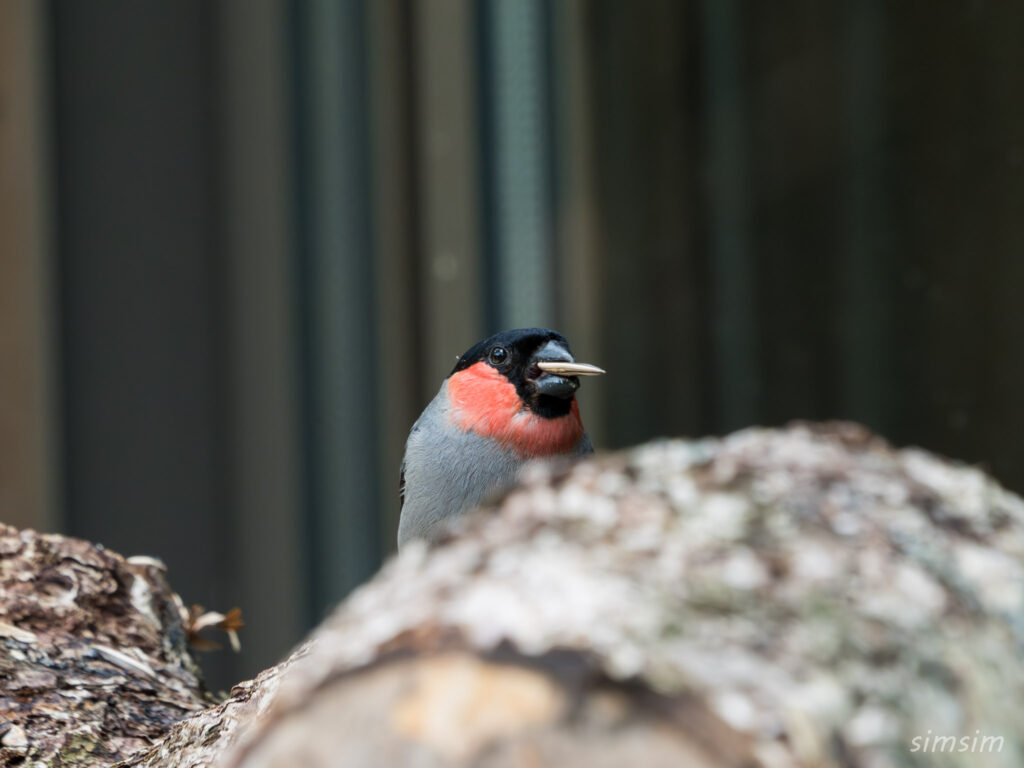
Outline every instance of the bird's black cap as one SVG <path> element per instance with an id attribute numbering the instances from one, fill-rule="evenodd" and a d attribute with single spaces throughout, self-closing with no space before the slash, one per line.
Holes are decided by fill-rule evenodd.
<path id="1" fill-rule="evenodd" d="M 503 348 L 515 357 L 527 359 L 535 352 L 551 341 L 559 342 L 571 355 L 567 339 L 559 333 L 548 329 L 538 328 L 527 328 L 504 331 L 475 344 L 460 356 L 450 375 L 465 369 L 478 362 L 487 361 L 491 350 L 497 347 Z"/>

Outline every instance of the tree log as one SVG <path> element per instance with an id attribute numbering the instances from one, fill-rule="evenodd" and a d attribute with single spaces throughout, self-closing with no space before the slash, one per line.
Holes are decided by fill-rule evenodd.
<path id="1" fill-rule="evenodd" d="M 958 466 L 916 449 L 896 450 L 852 424 L 746 430 L 720 440 L 665 441 L 579 463 L 536 465 L 518 487 L 464 522 L 442 543 L 409 547 L 342 605 L 288 660 L 233 690 L 227 700 L 175 724 L 160 742 L 129 757 L 120 766 L 476 766 L 625 766 L 881 768 L 907 766 L 1018 766 L 1024 764 L 1024 613 L 1024 503 L 974 468 Z M 43 629 L 6 618 L 20 629 Z"/>
<path id="2" fill-rule="evenodd" d="M 161 563 L 150 558 L 125 559 L 116 553 L 83 541 L 0 525 L 0 765 L 89 767 L 110 764 L 148 747 L 184 716 L 213 703 L 202 686 L 197 668 L 187 649 L 183 605 L 167 584 Z"/>

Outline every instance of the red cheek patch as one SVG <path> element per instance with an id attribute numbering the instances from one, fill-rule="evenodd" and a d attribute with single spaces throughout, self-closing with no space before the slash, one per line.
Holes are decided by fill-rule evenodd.
<path id="1" fill-rule="evenodd" d="M 459 427 L 507 445 L 526 456 L 545 456 L 569 452 L 584 434 L 576 400 L 572 401 L 570 412 L 565 416 L 553 419 L 544 418 L 529 411 L 519 397 L 513 385 L 497 370 L 482 361 L 451 376 L 448 381 L 448 393 L 452 407 L 452 418 Z"/>

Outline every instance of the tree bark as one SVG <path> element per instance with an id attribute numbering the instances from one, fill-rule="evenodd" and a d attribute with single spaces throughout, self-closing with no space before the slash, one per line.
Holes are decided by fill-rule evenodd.
<path id="1" fill-rule="evenodd" d="M 148 747 L 186 714 L 208 707 L 212 701 L 202 686 L 198 670 L 186 647 L 185 610 L 166 582 L 162 564 L 150 558 L 128 559 L 89 542 L 0 525 L 0 765 L 105 766 Z"/>
<path id="2" fill-rule="evenodd" d="M 1020 712 L 1024 710 L 1024 503 L 979 472 L 913 449 L 897 451 L 853 424 L 742 431 L 721 440 L 659 442 L 573 465 L 537 465 L 518 488 L 462 523 L 445 542 L 408 548 L 341 606 L 288 660 L 233 690 L 228 699 L 171 727 L 160 742 L 129 757 L 120 766 L 221 766 L 240 767 L 365 765 L 468 766 L 606 766 L 783 767 L 1016 766 L 1024 764 Z M 44 629 L 9 616 L 4 620 L 35 633 Z"/>

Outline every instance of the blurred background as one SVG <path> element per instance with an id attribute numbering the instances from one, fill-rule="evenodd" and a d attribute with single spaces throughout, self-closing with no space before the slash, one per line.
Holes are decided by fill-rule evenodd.
<path id="1" fill-rule="evenodd" d="M 398 465 L 407 431 L 461 351 L 495 330 L 528 324 L 563 330 L 578 356 L 610 371 L 581 390 L 581 407 L 596 445 L 612 449 L 663 435 L 701 435 L 797 419 L 858 419 L 898 444 L 914 443 L 986 467 L 1011 488 L 1024 492 L 1024 300 L 1024 4 L 1008 2 L 625 0 L 3 0 L 0 4 L 0 521 L 87 537 L 124 553 L 160 556 L 186 602 L 244 612 L 243 654 L 207 658 L 213 686 L 225 687 L 272 663 L 392 551 L 398 512 Z"/>

